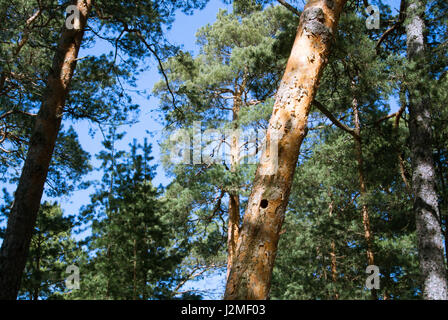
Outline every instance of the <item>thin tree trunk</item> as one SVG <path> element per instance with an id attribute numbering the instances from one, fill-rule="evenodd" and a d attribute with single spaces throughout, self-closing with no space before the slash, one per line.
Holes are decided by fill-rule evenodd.
<path id="1" fill-rule="evenodd" d="M 0 253 L 0 300 L 11 300 L 16 299 L 25 265 L 34 228 L 40 204 L 44 186 L 58 133 L 60 128 L 64 105 L 69 91 L 69 85 L 75 69 L 77 56 L 81 45 L 87 20 L 91 7 L 91 0 L 78 0 L 76 5 L 80 13 L 80 30 L 73 29 L 69 30 L 64 26 L 60 41 L 53 62 L 53 66 L 48 77 L 45 97 L 38 115 L 31 138 L 27 156 L 15 195 L 15 201 L 10 213 L 5 236 Z"/>
<path id="2" fill-rule="evenodd" d="M 354 138 L 355 148 L 355 153 L 357 162 L 360 192 L 361 196 L 366 196 L 367 192 L 366 180 L 363 161 L 363 155 L 360 120 L 359 115 L 359 108 L 357 100 L 355 96 L 352 101 L 352 105 L 354 122 L 354 128 L 351 128 L 341 123 L 320 103 L 318 101 L 314 101 L 315 106 L 331 121 L 337 126 L 347 132 Z M 364 231 L 364 237 L 367 247 L 366 252 L 368 265 L 374 265 L 374 255 L 372 246 L 373 238 L 370 223 L 369 211 L 367 204 L 362 204 L 362 219 Z M 377 299 L 377 293 L 375 289 L 372 289 L 372 298 Z M 355 87 L 355 82 L 352 80 L 352 91 Z"/>
<path id="3" fill-rule="evenodd" d="M 331 266 L 332 280 L 334 285 L 336 285 L 337 281 L 337 269 L 336 250 L 335 242 L 333 239 L 331 242 L 331 249 L 330 253 L 331 261 Z M 334 290 L 334 299 L 337 300 L 339 299 L 339 295 L 336 288 Z"/>
<path id="4" fill-rule="evenodd" d="M 239 195 L 232 192 L 229 196 L 229 210 L 228 233 L 228 252 L 227 273 L 227 277 L 228 277 L 233 264 L 233 262 L 236 250 L 236 243 L 238 238 L 239 232 L 240 217 L 239 206 L 240 205 L 239 200 Z"/>
<path id="5" fill-rule="evenodd" d="M 133 265 L 133 300 L 137 300 L 137 246 L 136 239 L 134 239 L 133 244 L 133 254 L 134 258 Z"/>
<path id="6" fill-rule="evenodd" d="M 337 265 L 336 252 L 336 248 L 335 241 L 331 239 L 331 249 L 330 253 L 331 263 L 331 271 L 333 284 L 336 285 L 337 281 Z M 333 208 L 333 204 L 334 205 L 333 201 L 331 201 L 329 207 L 329 214 L 330 218 L 332 218 L 334 206 Z M 335 287 L 334 290 L 334 299 L 337 300 L 339 299 L 339 295 Z"/>
<path id="7" fill-rule="evenodd" d="M 387 290 L 387 287 L 390 281 L 389 278 L 390 273 L 391 273 L 389 269 L 385 270 L 383 270 L 384 272 L 384 280 L 382 280 L 382 286 L 384 287 L 383 292 L 382 299 L 385 300 L 390 300 L 390 295 Z"/>
<path id="8" fill-rule="evenodd" d="M 318 87 L 322 72 L 327 62 L 330 45 L 337 27 L 338 19 L 347 0 L 310 0 L 302 13 L 295 42 L 277 95 L 266 138 L 267 146 L 264 150 L 257 170 L 237 244 L 235 257 L 227 282 L 224 299 L 268 299 L 273 268 L 278 242 L 301 144 L 307 132 L 307 118 Z"/>
<path id="9" fill-rule="evenodd" d="M 408 58 L 411 62 L 411 69 L 414 76 L 412 81 L 409 85 L 410 89 L 409 94 L 409 127 L 412 156 L 412 184 L 414 196 L 414 209 L 416 216 L 416 221 L 420 267 L 423 283 L 423 298 L 430 300 L 447 300 L 447 291 L 446 268 L 443 253 L 444 248 L 440 214 L 438 204 L 438 196 L 436 192 L 436 176 L 432 151 L 432 132 L 430 114 L 430 101 L 428 97 L 425 79 L 428 79 L 425 56 L 425 35 L 424 13 L 426 1 L 418 0 L 410 0 L 407 9 L 408 23 L 406 27 L 407 39 L 407 50 Z"/>
<path id="10" fill-rule="evenodd" d="M 229 207 L 228 230 L 228 246 L 227 279 L 229 275 L 232 267 L 236 249 L 236 243 L 239 235 L 240 223 L 240 201 L 238 191 L 231 190 L 229 193 Z M 233 105 L 233 133 L 230 138 L 230 153 L 231 159 L 230 168 L 232 172 L 235 172 L 237 168 L 239 160 L 239 147 L 238 124 L 238 119 L 241 103 L 241 95 L 235 87 L 235 95 Z"/>
<path id="11" fill-rule="evenodd" d="M 365 197 L 367 193 L 366 179 L 364 170 L 363 157 L 362 142 L 360 120 L 359 115 L 358 102 L 356 98 L 353 98 L 352 104 L 354 116 L 354 124 L 355 128 L 353 136 L 355 143 L 355 151 L 357 162 L 359 179 L 360 193 L 362 197 Z M 374 255 L 372 247 L 372 234 L 370 224 L 370 220 L 368 207 L 366 204 L 362 204 L 362 219 L 364 231 L 364 236 L 366 243 L 367 247 L 366 251 L 367 261 L 368 265 L 374 265 Z M 377 299 L 376 289 L 372 289 L 371 291 L 373 299 Z"/>
<path id="12" fill-rule="evenodd" d="M 400 104 L 400 108 L 395 117 L 394 125 L 393 129 L 394 131 L 394 135 L 398 140 L 399 132 L 400 119 L 402 115 L 406 108 L 406 91 L 404 87 L 400 87 L 400 92 L 399 96 Z M 412 197 L 412 191 L 406 174 L 405 163 L 402 154 L 401 148 L 397 145 L 396 149 L 399 168 L 401 177 L 403 181 L 407 192 L 410 197 Z"/>
<path id="13" fill-rule="evenodd" d="M 117 128 L 113 127 L 111 149 L 112 169 L 110 175 L 109 187 L 107 207 L 106 210 L 109 226 L 113 225 L 114 212 L 112 211 L 116 208 L 112 204 L 114 201 L 113 191 L 115 178 L 115 172 L 116 168 L 115 163 L 115 149 L 116 129 Z M 107 233 L 108 245 L 107 243 L 106 256 L 110 267 L 113 263 L 112 254 L 112 232 L 110 228 Z M 107 278 L 106 290 L 105 297 L 106 300 L 109 300 L 111 293 L 111 275 L 109 274 Z"/>
<path id="14" fill-rule="evenodd" d="M 37 244 L 36 255 L 36 279 L 37 279 L 34 290 L 33 299 L 34 300 L 38 300 L 41 283 L 40 261 L 41 259 L 41 250 L 42 236 L 40 232 L 38 234 Z"/>
<path id="15" fill-rule="evenodd" d="M 448 213 L 446 216 L 445 214 L 445 219 L 444 223 L 445 229 L 445 253 L 446 263 L 445 267 L 447 266 L 448 262 Z M 448 280 L 448 266 L 446 269 L 447 278 Z"/>

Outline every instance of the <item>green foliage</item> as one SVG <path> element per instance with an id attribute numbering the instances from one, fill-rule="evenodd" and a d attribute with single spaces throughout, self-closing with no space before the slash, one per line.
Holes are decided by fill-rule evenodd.
<path id="1" fill-rule="evenodd" d="M 106 173 L 96 193 L 92 195 L 92 203 L 85 208 L 82 213 L 84 221 L 92 224 L 92 235 L 86 243 L 89 256 L 82 264 L 83 276 L 82 284 L 83 290 L 69 294 L 68 299 L 158 299 L 171 297 L 171 290 L 180 277 L 177 268 L 188 251 L 188 241 L 179 237 L 173 237 L 181 226 L 175 213 L 166 200 L 160 198 L 160 191 L 151 184 L 155 167 L 148 163 L 153 159 L 150 155 L 151 147 L 146 141 L 142 146 L 135 141 L 131 146 L 130 153 L 115 150 L 115 143 L 123 136 L 112 129 L 104 144 L 106 150 L 99 153 L 98 158 L 103 161 L 102 167 Z"/>
<path id="2" fill-rule="evenodd" d="M 418 270 L 414 221 L 411 202 L 403 186 L 398 170 L 389 170 L 395 166 L 396 160 L 382 161 L 366 155 L 367 165 L 372 161 L 375 165 L 376 170 L 367 171 L 373 175 L 369 180 L 369 190 L 373 190 L 364 198 L 360 197 L 357 166 L 354 156 L 351 136 L 335 132 L 327 139 L 313 148 L 312 156 L 303 161 L 296 174 L 285 225 L 285 233 L 281 239 L 275 268 L 271 296 L 277 299 L 334 299 L 337 293 L 339 299 L 366 299 L 371 294 L 365 288 L 367 260 L 361 212 L 362 203 L 369 207 L 370 223 L 374 237 L 373 249 L 375 256 L 375 264 L 379 266 L 381 274 L 380 294 L 395 299 L 413 299 L 419 289 Z M 331 257 L 332 252 L 336 257 L 336 280 L 333 280 Z M 390 137 L 377 137 L 376 143 L 387 144 Z M 377 173 L 389 171 L 389 179 Z M 365 150 L 372 150 L 372 146 L 365 145 Z"/>
<path id="3" fill-rule="evenodd" d="M 166 118 L 166 138 L 162 145 L 164 156 L 164 167 L 174 177 L 174 181 L 167 187 L 166 195 L 186 217 L 191 225 L 189 236 L 192 240 L 192 249 L 190 258 L 186 263 L 187 268 L 217 269 L 223 270 L 226 264 L 227 228 L 229 194 L 236 194 L 240 195 L 240 214 L 244 212 L 245 203 L 249 192 L 254 173 L 255 166 L 246 164 L 243 159 L 240 165 L 232 165 L 228 153 L 221 159 L 224 144 L 227 148 L 231 139 L 228 135 L 221 145 L 217 136 L 208 145 L 204 139 L 200 142 L 202 149 L 202 161 L 208 153 L 213 154 L 214 164 L 173 164 L 172 144 L 170 139 L 177 129 L 184 130 L 182 136 L 195 134 L 192 128 L 194 122 L 200 122 L 202 130 L 212 129 L 227 130 L 241 129 L 246 132 L 256 130 L 263 131 L 260 125 L 266 127 L 268 118 L 272 110 L 272 98 L 285 65 L 293 41 L 297 18 L 282 7 L 270 7 L 263 11 L 230 13 L 220 10 L 214 23 L 203 27 L 197 33 L 197 42 L 200 47 L 200 52 L 195 58 L 189 52 L 180 52 L 164 64 L 170 87 L 164 82 L 157 83 L 153 91 L 161 98 L 161 109 Z M 261 141 L 244 146 L 244 141 L 240 141 L 238 147 L 242 157 L 245 148 L 261 148 Z M 172 92 L 175 96 L 175 105 L 173 105 Z"/>
<path id="4" fill-rule="evenodd" d="M 72 231 L 76 225 L 74 216 L 66 216 L 58 203 L 44 202 L 41 206 L 32 239 L 19 293 L 18 299 L 34 300 L 49 299 L 62 299 L 68 293 L 65 286 L 65 279 L 69 276 L 66 272 L 67 267 L 71 265 L 78 265 L 83 255 L 82 251 L 73 237 Z M 0 222 L 8 217 L 8 209 L 11 205 L 12 199 L 8 193 L 4 190 L 4 196 L 5 204 L 0 209 Z M 0 239 L 3 238 L 3 228 L 0 233 Z"/>

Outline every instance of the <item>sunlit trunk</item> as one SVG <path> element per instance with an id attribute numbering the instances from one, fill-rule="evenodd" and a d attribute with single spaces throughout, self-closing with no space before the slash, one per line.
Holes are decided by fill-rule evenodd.
<path id="1" fill-rule="evenodd" d="M 347 0 L 309 0 L 301 16 L 295 41 L 276 98 L 266 137 L 267 142 L 258 167 L 237 243 L 235 256 L 226 285 L 225 299 L 268 299 L 274 262 L 277 252 L 277 247 L 295 169 L 301 144 L 307 133 L 307 118 L 318 87 L 319 81 L 328 58 L 330 45 L 337 27 L 339 16 Z"/>

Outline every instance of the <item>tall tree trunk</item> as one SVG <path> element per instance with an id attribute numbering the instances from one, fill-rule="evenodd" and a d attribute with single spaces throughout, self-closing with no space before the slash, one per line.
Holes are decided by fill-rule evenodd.
<path id="1" fill-rule="evenodd" d="M 239 234 L 240 224 L 240 201 L 238 191 L 232 190 L 229 193 L 229 197 L 228 240 L 227 275 L 227 279 L 232 268 L 234 258 L 236 250 L 236 245 Z M 233 132 L 230 138 L 230 159 L 231 172 L 236 172 L 239 161 L 239 147 L 238 124 L 238 118 L 242 101 L 241 98 L 241 93 L 239 93 L 237 88 L 235 88 L 235 95 L 233 103 Z"/>
<path id="2" fill-rule="evenodd" d="M 336 247 L 335 242 L 332 238 L 331 243 L 330 255 L 331 261 L 331 271 L 333 284 L 336 285 L 337 281 L 337 266 L 336 251 Z M 334 203 L 332 199 L 329 205 L 329 214 L 330 218 L 332 218 L 334 207 Z M 339 299 L 339 295 L 336 288 L 334 288 L 334 299 L 337 300 Z M 331 193 L 330 196 L 331 198 Z"/>
<path id="3" fill-rule="evenodd" d="M 133 300 L 137 300 L 137 243 L 135 238 L 133 241 L 133 254 L 134 258 L 133 265 Z"/>
<path id="4" fill-rule="evenodd" d="M 37 239 L 36 258 L 36 270 L 35 275 L 36 280 L 37 280 L 35 284 L 33 296 L 33 300 L 38 300 L 41 283 L 40 261 L 41 259 L 41 252 L 42 236 L 40 232 L 39 231 Z"/>
<path id="5" fill-rule="evenodd" d="M 407 50 L 408 58 L 411 62 L 412 82 L 408 84 L 410 88 L 409 95 L 409 127 L 412 156 L 412 185 L 414 196 L 414 209 L 416 216 L 416 221 L 419 257 L 421 274 L 423 278 L 423 299 L 436 300 L 447 299 L 447 285 L 445 263 L 443 253 L 444 248 L 440 213 L 438 205 L 438 197 L 436 191 L 436 177 L 432 152 L 432 134 L 430 114 L 430 101 L 428 97 L 425 79 L 428 79 L 425 56 L 425 33 L 424 14 L 426 1 L 420 0 L 410 0 L 407 9 L 407 16 L 408 22 L 406 26 L 407 40 Z"/>
<path id="6" fill-rule="evenodd" d="M 366 179 L 364 169 L 363 154 L 362 145 L 361 128 L 359 115 L 358 102 L 356 98 L 353 98 L 352 107 L 353 109 L 355 130 L 353 135 L 355 144 L 355 151 L 357 162 L 359 179 L 360 193 L 362 197 L 365 197 L 367 193 Z M 370 224 L 370 220 L 368 207 L 366 204 L 362 204 L 362 219 L 364 231 L 364 238 L 366 242 L 367 249 L 366 250 L 367 261 L 368 265 L 374 265 L 374 255 L 372 247 L 372 234 Z M 376 289 L 372 289 L 371 293 L 373 299 L 377 299 Z"/>
<path id="7" fill-rule="evenodd" d="M 336 285 L 337 281 L 337 269 L 336 250 L 335 242 L 333 239 L 331 242 L 331 249 L 330 253 L 331 261 L 331 266 L 332 280 L 334 285 Z M 334 299 L 337 300 L 339 299 L 339 295 L 336 288 L 334 290 Z"/>
<path id="8" fill-rule="evenodd" d="M 69 85 L 75 69 L 77 56 L 81 45 L 87 20 L 91 7 L 91 0 L 78 0 L 76 4 L 80 14 L 80 30 L 66 28 L 64 23 L 63 30 L 48 78 L 45 97 L 39 112 L 31 138 L 28 152 L 16 192 L 14 204 L 11 210 L 3 243 L 0 254 L 0 300 L 11 300 L 16 299 L 25 265 L 34 228 L 40 204 L 44 186 L 58 133 L 60 128 L 64 105 L 69 91 Z"/>
<path id="9" fill-rule="evenodd" d="M 400 108 L 395 117 L 394 126 L 393 125 L 394 135 L 398 141 L 399 134 L 399 130 L 400 120 L 403 113 L 406 109 L 407 100 L 406 97 L 406 90 L 404 86 L 400 86 L 399 100 L 400 102 Z M 404 183 L 406 191 L 411 198 L 412 196 L 412 191 L 406 173 L 405 162 L 402 156 L 402 152 L 401 147 L 397 144 L 396 150 L 398 163 L 401 177 Z"/>
<path id="10" fill-rule="evenodd" d="M 293 177 L 299 154 L 300 146 L 307 132 L 307 118 L 318 87 L 322 72 L 327 62 L 330 45 L 337 27 L 339 17 L 347 0 L 309 0 L 301 16 L 296 38 L 284 75 L 277 93 L 273 111 L 266 136 L 267 146 L 263 151 L 260 164 L 258 166 L 237 244 L 233 265 L 228 278 L 224 299 L 268 299 L 273 268 L 279 237 L 290 192 Z"/>

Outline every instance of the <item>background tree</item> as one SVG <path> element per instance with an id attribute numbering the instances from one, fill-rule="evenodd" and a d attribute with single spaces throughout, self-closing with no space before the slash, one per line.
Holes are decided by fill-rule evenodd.
<path id="1" fill-rule="evenodd" d="M 81 251 L 78 247 L 76 242 L 72 237 L 72 230 L 74 226 L 74 216 L 63 217 L 63 213 L 59 205 L 46 202 L 41 207 L 41 211 L 38 215 L 35 232 L 32 239 L 27 264 L 24 272 L 24 276 L 19 294 L 19 299 L 24 298 L 28 298 L 33 300 L 44 299 L 54 299 L 64 294 L 66 290 L 65 280 L 68 275 L 66 272 L 68 266 L 77 264 Z"/>
<path id="2" fill-rule="evenodd" d="M 215 23 L 201 28 L 197 34 L 200 51 L 198 57 L 192 57 L 190 53 L 181 52 L 166 63 L 165 68 L 170 84 L 169 89 L 163 81 L 156 85 L 155 90 L 162 99 L 162 110 L 166 113 L 167 129 L 167 140 L 165 141 L 166 167 L 176 178 L 167 191 L 170 195 L 172 190 L 182 190 L 172 194 L 183 204 L 191 219 L 197 222 L 194 233 L 201 234 L 202 243 L 198 243 L 197 253 L 208 262 L 203 266 L 220 264 L 223 259 L 222 252 L 225 247 L 224 238 L 227 243 L 227 270 L 230 272 L 240 225 L 241 216 L 253 175 L 253 166 L 247 164 L 255 158 L 247 155 L 261 149 L 262 140 L 256 141 L 255 137 L 257 130 L 262 138 L 267 117 L 272 107 L 272 96 L 279 80 L 291 42 L 296 19 L 283 7 L 271 7 L 261 12 L 256 6 L 252 12 L 246 10 L 244 14 L 231 14 L 224 11 L 219 12 Z M 178 129 L 185 131 L 199 123 L 203 141 L 199 141 L 202 156 L 188 164 L 173 164 L 172 143 L 171 139 Z M 173 108 L 171 101 L 171 92 L 175 95 L 178 108 Z M 209 130 L 221 130 L 221 134 L 213 134 Z M 210 247 L 207 251 L 199 248 L 204 246 Z M 196 153 L 199 146 L 193 146 Z M 252 137 L 248 136 L 247 132 L 252 132 Z M 188 133 L 197 135 L 198 131 Z M 183 152 L 190 152 L 189 148 Z"/>
<path id="3" fill-rule="evenodd" d="M 222 286 L 200 290 L 191 281 L 210 278 L 215 270 L 229 272 L 226 298 L 323 299 L 439 299 L 446 278 L 447 228 L 447 61 L 447 3 L 441 0 L 396 2 L 372 0 L 368 3 L 380 6 L 381 29 L 366 30 L 366 1 L 348 1 L 336 30 L 328 36 L 325 22 L 334 1 L 311 1 L 324 8 L 306 7 L 296 40 L 305 44 L 292 51 L 302 6 L 299 1 L 232 0 L 233 11 L 219 11 L 215 23 L 202 27 L 197 34 L 199 52 L 195 54 L 181 50 L 165 40 L 166 27 L 170 26 L 178 9 L 190 14 L 207 1 L 94 1 L 81 49 L 104 47 L 100 52 L 78 57 L 62 113 L 63 117 L 48 165 L 45 192 L 47 200 L 39 207 L 18 295 L 20 299 L 201 299 L 214 290 L 222 292 Z M 6 21 L 0 27 L 0 178 L 5 187 L 0 205 L 0 238 L 5 239 L 6 223 L 15 202 L 10 187 L 18 183 L 25 156 L 33 142 L 33 129 L 43 100 L 50 96 L 45 88 L 52 66 L 48 58 L 55 55 L 68 1 L 24 1 L 0 2 L 0 18 Z M 138 120 L 140 107 L 133 100 L 144 93 L 137 84 L 139 73 L 146 70 L 153 56 L 162 79 L 155 87 L 165 128 L 162 140 L 163 163 L 172 180 L 166 188 L 153 186 L 155 172 L 150 144 L 146 140 L 123 146 L 124 126 L 131 128 Z M 433 209 L 440 212 L 434 221 L 437 254 L 420 243 L 435 238 L 417 218 L 419 184 L 429 186 Z M 94 162 L 82 148 L 72 124 L 82 120 L 90 121 L 92 138 L 98 128 L 105 141 Z M 76 190 L 92 186 L 91 200 L 78 212 L 63 213 L 61 206 Z M 262 141 L 268 128 L 268 142 L 273 145 L 278 127 L 284 134 L 279 147 L 280 172 L 266 160 L 272 149 Z M 65 268 L 73 263 L 81 268 L 81 291 L 65 289 Z M 376 264 L 380 271 L 380 289 L 366 290 L 366 266 Z M 414 172 L 421 162 L 434 165 L 423 184 Z M 284 76 L 292 85 L 279 86 L 290 53 L 289 73 Z M 424 52 L 420 57 L 412 56 L 415 40 Z M 415 139 L 418 129 L 425 128 L 425 142 Z M 191 159 L 188 163 L 172 161 L 179 156 Z M 298 161 L 290 161 L 298 151 L 297 142 L 301 142 Z M 312 80 L 299 78 L 312 75 L 312 70 L 320 70 Z M 256 175 L 253 160 L 260 161 L 261 168 Z M 265 175 L 267 167 L 282 175 Z M 307 51 L 307 44 L 322 53 Z M 86 177 L 94 165 L 97 173 Z M 261 192 L 250 198 L 250 189 Z"/>
<path id="4" fill-rule="evenodd" d="M 41 206 L 32 239 L 29 253 L 20 290 L 19 291 L 18 299 L 36 300 L 47 299 L 60 299 L 66 291 L 65 284 L 65 280 L 68 275 L 66 272 L 67 267 L 74 264 L 76 265 L 82 256 L 82 252 L 77 243 L 73 237 L 73 232 L 76 225 L 74 216 L 64 216 L 60 205 L 56 203 L 44 202 Z M 12 202 L 12 197 L 4 190 L 5 203 L 1 208 L 1 217 L 7 219 L 8 209 Z M 0 238 L 3 238 L 3 233 L 1 233 Z"/>
<path id="5" fill-rule="evenodd" d="M 102 167 L 105 173 L 101 184 L 97 185 L 97 192 L 92 195 L 92 203 L 83 210 L 83 223 L 92 225 L 92 235 L 86 240 L 87 252 L 95 253 L 83 261 L 83 291 L 73 293 L 67 298 L 100 299 L 154 299 L 169 298 L 173 289 L 181 277 L 178 268 L 188 250 L 188 240 L 172 236 L 180 234 L 177 229 L 183 227 L 174 211 L 170 209 L 169 203 L 160 197 L 160 190 L 152 186 L 151 181 L 154 176 L 155 167 L 149 163 L 154 159 L 150 156 L 151 146 L 145 141 L 142 146 L 134 140 L 129 152 L 117 151 L 115 145 L 124 135 L 116 133 L 116 128 L 112 127 L 104 142 L 105 150 L 98 154 L 98 158 L 102 160 Z"/>

